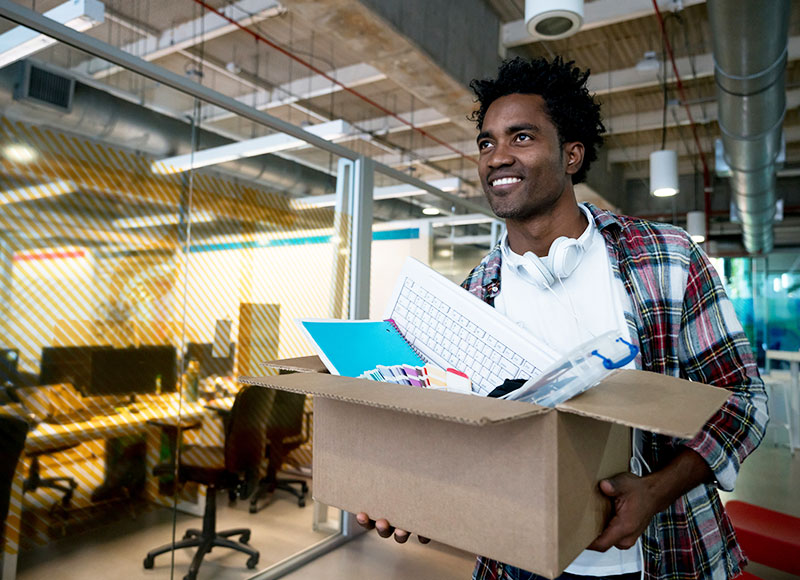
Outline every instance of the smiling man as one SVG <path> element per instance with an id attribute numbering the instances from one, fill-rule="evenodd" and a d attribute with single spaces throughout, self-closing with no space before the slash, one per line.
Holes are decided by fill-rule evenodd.
<path id="1" fill-rule="evenodd" d="M 480 108 L 472 116 L 478 127 L 479 175 L 489 204 L 498 217 L 506 219 L 506 234 L 464 281 L 465 288 L 562 353 L 604 332 L 615 330 L 640 348 L 634 367 L 713 385 L 730 390 L 729 400 L 692 441 L 634 431 L 631 471 L 600 482 L 600 489 L 613 502 L 613 516 L 596 540 L 567 569 L 562 578 L 720 579 L 738 576 L 745 561 L 716 489 L 732 490 L 742 460 L 758 446 L 767 423 L 766 396 L 747 340 L 717 276 L 704 253 L 681 228 L 618 215 L 576 201 L 573 185 L 584 180 L 602 142 L 600 108 L 586 88 L 587 73 L 558 59 L 512 60 L 502 63 L 496 79 L 472 81 Z M 538 578 L 529 572 L 479 556 L 473 576 L 475 580 L 526 580 Z M 356 517 L 365 527 L 377 527 L 379 535 L 405 542 L 409 534 L 392 528 L 386 520 L 371 521 L 363 512 Z M 516 493 L 502 488 L 502 474 L 493 493 Z"/>

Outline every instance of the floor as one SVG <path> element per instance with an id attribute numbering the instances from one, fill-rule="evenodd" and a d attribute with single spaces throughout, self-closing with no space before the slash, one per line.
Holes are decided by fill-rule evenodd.
<path id="1" fill-rule="evenodd" d="M 172 516 L 169 510 L 161 508 L 138 513 L 135 520 L 126 519 L 78 536 L 70 536 L 19 555 L 18 580 L 83 580 L 88 578 L 151 579 L 170 578 L 170 555 L 159 556 L 154 570 L 143 570 L 141 561 L 148 550 L 171 539 Z M 420 545 L 413 539 L 404 545 L 381 539 L 373 532 L 362 536 L 286 576 L 286 580 L 347 580 L 355 578 L 380 578 L 390 580 L 464 580 L 469 578 L 474 559 L 472 555 L 435 543 Z M 246 501 L 231 506 L 220 496 L 219 528 L 247 526 L 252 529 L 252 544 L 261 551 L 260 569 L 326 537 L 325 533 L 311 531 L 312 505 L 302 509 L 288 496 L 283 497 L 279 492 L 272 503 L 256 515 L 248 514 Z M 786 446 L 774 444 L 784 436 L 772 427 L 763 445 L 743 466 L 735 493 L 723 494 L 724 502 L 734 497 L 800 517 L 800 451 L 792 458 Z M 244 567 L 246 556 L 219 548 L 208 556 L 201 569 L 198 580 L 244 580 L 253 574 Z M 752 564 L 749 570 L 765 580 L 786 580 L 799 578 Z M 175 556 L 175 578 L 182 578 L 191 559 L 191 550 L 183 550 Z M 176 525 L 180 533 L 188 527 L 198 525 L 197 518 L 181 514 Z"/>

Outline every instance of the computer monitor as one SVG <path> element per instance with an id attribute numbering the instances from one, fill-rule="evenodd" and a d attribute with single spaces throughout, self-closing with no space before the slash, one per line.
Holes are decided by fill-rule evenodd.
<path id="1" fill-rule="evenodd" d="M 170 345 L 147 346 L 103 350 L 92 353 L 91 362 L 91 379 L 86 394 L 94 396 L 103 395 L 133 396 L 137 394 L 156 393 L 160 382 L 160 392 L 171 392 L 176 390 L 177 376 L 176 366 L 177 356 L 175 347 Z"/>
<path id="2" fill-rule="evenodd" d="M 13 386 L 18 386 L 18 366 L 19 352 L 17 349 L 5 348 L 0 348 L 0 387 Z"/>
<path id="3" fill-rule="evenodd" d="M 200 367 L 200 379 L 213 375 L 222 376 L 233 376 L 235 348 L 235 343 L 231 342 L 229 348 L 228 356 L 222 357 L 213 357 L 213 343 L 198 343 L 190 342 L 186 344 L 186 360 L 198 360 Z"/>
<path id="4" fill-rule="evenodd" d="M 88 389 L 91 378 L 91 368 L 92 354 L 97 351 L 112 349 L 108 346 L 73 346 L 51 347 L 43 347 L 40 365 L 39 385 L 47 385 L 65 383 L 71 383 L 79 392 L 84 392 Z"/>

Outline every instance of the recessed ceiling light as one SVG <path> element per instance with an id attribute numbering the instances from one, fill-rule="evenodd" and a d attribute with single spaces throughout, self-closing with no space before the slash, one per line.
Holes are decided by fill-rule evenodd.
<path id="1" fill-rule="evenodd" d="M 14 143 L 3 147 L 3 155 L 10 161 L 18 163 L 30 163 L 37 157 L 37 153 L 35 149 L 27 145 L 19 143 Z"/>
<path id="2" fill-rule="evenodd" d="M 425 215 L 431 215 L 429 216 L 437 215 L 441 212 L 440 211 L 439 209 L 435 207 L 425 207 L 421 212 Z"/>

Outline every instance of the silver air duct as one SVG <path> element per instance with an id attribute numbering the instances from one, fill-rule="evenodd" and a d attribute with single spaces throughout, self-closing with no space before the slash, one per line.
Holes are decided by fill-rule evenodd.
<path id="1" fill-rule="evenodd" d="M 28 62 L 19 62 L 0 70 L 0 115 L 35 125 L 44 125 L 94 139 L 127 149 L 134 149 L 155 158 L 190 153 L 192 128 L 189 122 L 180 120 L 133 103 L 77 81 L 69 100 L 68 106 L 56 108 L 55 103 L 43 103 L 42 99 L 34 99 L 20 84 L 26 75 L 21 73 L 32 65 L 46 71 L 52 76 L 60 75 L 66 79 L 69 75 L 52 66 Z M 259 157 L 231 162 L 215 167 L 215 171 L 256 183 L 264 187 L 290 193 L 296 196 L 330 193 L 335 190 L 335 177 L 274 155 L 264 155 Z M 200 129 L 197 133 L 197 142 L 200 149 L 228 144 L 231 140 L 208 130 Z"/>
<path id="2" fill-rule="evenodd" d="M 713 50 L 719 107 L 719 120 L 726 161 L 731 169 L 731 191 L 742 222 L 744 246 L 749 253 L 768 253 L 773 247 L 773 222 L 775 211 L 776 158 L 780 149 L 782 125 L 786 110 L 784 78 L 787 57 L 788 27 L 790 15 L 790 0 L 709 0 L 707 4 L 713 40 Z"/>

